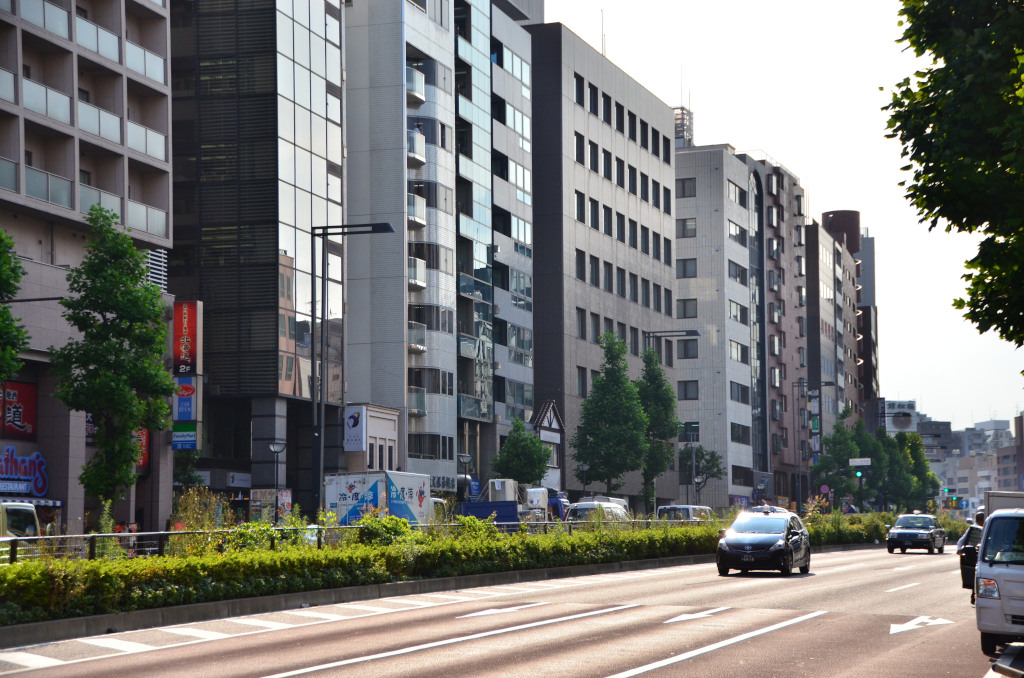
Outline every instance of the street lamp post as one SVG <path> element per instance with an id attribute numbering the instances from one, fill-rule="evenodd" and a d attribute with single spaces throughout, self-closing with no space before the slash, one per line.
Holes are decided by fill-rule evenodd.
<path id="1" fill-rule="evenodd" d="M 325 328 L 327 312 L 327 238 L 331 236 L 342 238 L 347 235 L 391 233 L 396 232 L 389 222 L 376 223 L 311 226 L 311 311 L 310 348 L 311 378 L 310 387 L 312 436 L 311 447 L 312 467 L 315 473 L 313 493 L 313 503 L 319 510 L 324 508 L 321 503 L 324 477 L 323 422 L 326 412 L 326 380 L 324 376 L 326 364 L 327 333 Z M 321 244 L 320 279 L 321 285 L 320 308 L 317 314 L 317 294 L 316 245 L 318 238 Z M 315 329 L 319 319 L 320 342 L 319 363 L 316 345 Z"/>
<path id="2" fill-rule="evenodd" d="M 286 442 L 275 441 L 268 444 L 269 449 L 274 455 L 274 462 L 273 466 L 275 485 L 274 520 L 273 523 L 275 527 L 278 525 L 279 501 L 279 471 L 278 464 L 279 456 L 286 448 Z"/>

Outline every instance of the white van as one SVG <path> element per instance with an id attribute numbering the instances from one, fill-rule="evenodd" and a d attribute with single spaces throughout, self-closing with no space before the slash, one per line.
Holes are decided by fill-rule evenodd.
<path id="1" fill-rule="evenodd" d="M 999 509 L 986 518 L 980 542 L 977 547 L 977 560 L 975 578 L 975 602 L 977 627 L 981 635 L 981 647 L 983 652 L 990 655 L 995 653 L 997 644 L 1024 640 L 1024 509 Z"/>
<path id="2" fill-rule="evenodd" d="M 24 502 L 14 502 L 2 501 L 0 505 L 0 565 L 10 563 L 10 549 L 7 542 L 17 538 L 41 536 L 40 527 L 34 504 Z M 36 547 L 21 543 L 18 547 L 18 560 L 23 556 L 37 555 Z"/>
<path id="3" fill-rule="evenodd" d="M 689 505 L 670 505 L 657 507 L 656 518 L 660 520 L 693 522 L 710 521 L 715 515 L 711 508 L 707 506 Z"/>
<path id="4" fill-rule="evenodd" d="M 565 518 L 565 522 L 580 522 L 595 521 L 600 516 L 603 521 L 616 522 L 626 522 L 630 520 L 625 508 L 619 502 L 605 501 L 599 501 L 608 498 L 603 497 L 587 498 L 587 499 L 570 505 Z"/>

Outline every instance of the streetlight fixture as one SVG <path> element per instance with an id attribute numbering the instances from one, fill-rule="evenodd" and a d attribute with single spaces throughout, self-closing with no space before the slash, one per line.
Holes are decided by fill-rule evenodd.
<path id="1" fill-rule="evenodd" d="M 311 447 L 312 467 L 316 473 L 313 491 L 313 503 L 319 510 L 324 508 L 321 503 L 324 477 L 323 432 L 323 421 L 325 417 L 326 381 L 324 377 L 326 366 L 327 333 L 325 329 L 327 312 L 327 238 L 331 236 L 342 238 L 347 235 L 395 233 L 394 229 L 389 222 L 374 222 L 376 223 L 311 226 L 311 294 L 310 363 L 312 367 L 310 390 L 312 417 L 312 436 Z M 319 274 L 321 285 L 321 302 L 319 315 L 317 311 L 317 296 L 316 243 L 319 238 L 321 246 L 321 269 Z M 319 362 L 314 334 L 318 319 L 320 330 L 320 343 Z"/>
<path id="2" fill-rule="evenodd" d="M 588 473 L 590 469 L 590 464 L 582 464 L 578 467 L 583 473 L 583 495 L 585 498 L 588 485 Z"/>
<path id="3" fill-rule="evenodd" d="M 273 523 L 275 527 L 278 525 L 279 501 L 279 472 L 278 463 L 279 455 L 286 450 L 286 442 L 275 441 L 268 444 L 269 449 L 274 455 L 274 463 L 273 468 L 274 472 L 275 488 L 274 517 Z"/>
<path id="4" fill-rule="evenodd" d="M 470 490 L 469 487 L 470 483 L 469 470 L 469 465 L 472 459 L 471 455 L 464 453 L 457 454 L 457 460 L 462 472 L 457 479 L 457 489 L 461 496 L 462 500 L 468 499 Z"/>

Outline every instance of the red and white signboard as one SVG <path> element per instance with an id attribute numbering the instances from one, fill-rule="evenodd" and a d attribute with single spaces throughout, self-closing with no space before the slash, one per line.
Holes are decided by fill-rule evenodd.
<path id="1" fill-rule="evenodd" d="M 174 362 L 174 376 L 198 375 L 203 373 L 202 364 L 202 302 L 175 302 L 174 309 L 174 333 L 173 340 Z"/>
<path id="2" fill-rule="evenodd" d="M 35 384 L 8 381 L 4 382 L 2 438 L 9 440 L 36 440 L 37 434 L 37 388 Z"/>

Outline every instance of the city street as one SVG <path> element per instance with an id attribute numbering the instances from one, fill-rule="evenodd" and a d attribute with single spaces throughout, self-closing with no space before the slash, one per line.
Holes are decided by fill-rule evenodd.
<path id="1" fill-rule="evenodd" d="M 769 572 L 719 577 L 713 563 L 434 593 L 301 609 L 109 635 L 0 651 L 0 673 L 59 677 L 119 675 L 241 677 L 332 676 L 514 676 L 603 677 L 695 675 L 705 677 L 940 676 L 983 677 L 994 661 L 981 653 L 968 591 L 961 588 L 957 556 L 918 553 L 890 554 L 881 548 L 813 555 L 810 574 L 785 577 Z"/>

